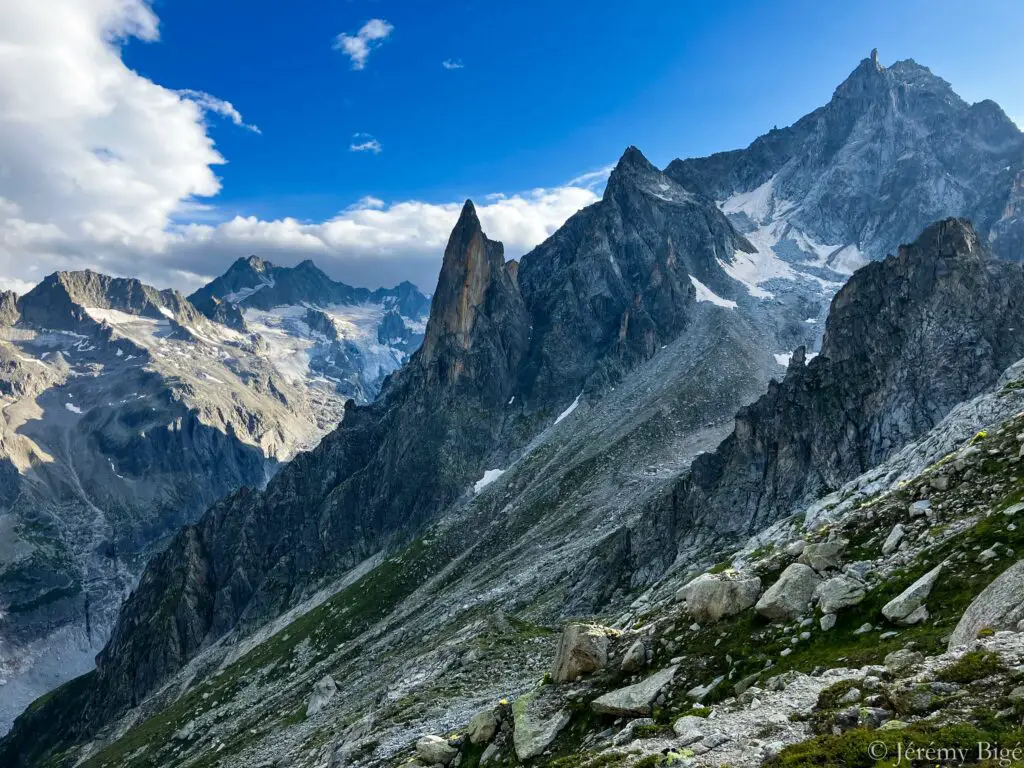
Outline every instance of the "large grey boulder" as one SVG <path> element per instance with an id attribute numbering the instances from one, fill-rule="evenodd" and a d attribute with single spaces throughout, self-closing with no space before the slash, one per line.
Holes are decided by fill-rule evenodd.
<path id="1" fill-rule="evenodd" d="M 899 626 L 907 626 L 921 622 L 929 616 L 924 602 L 929 595 L 943 568 L 943 564 L 940 564 L 917 580 L 899 595 L 885 605 L 882 609 L 883 616 L 891 622 Z"/>
<path id="2" fill-rule="evenodd" d="M 467 734 L 469 739 L 472 744 L 480 744 L 489 742 L 494 736 L 497 731 L 498 725 L 498 721 L 493 710 L 484 710 L 476 715 L 472 718 L 467 729 Z"/>
<path id="3" fill-rule="evenodd" d="M 980 630 L 987 628 L 995 630 L 1016 629 L 1018 622 L 1024 619 L 1024 559 L 1011 566 L 1000 575 L 973 600 L 964 613 L 950 637 L 949 644 L 950 649 L 970 643 L 977 637 Z"/>
<path id="4" fill-rule="evenodd" d="M 808 544 L 799 558 L 798 562 L 809 566 L 822 575 L 831 570 L 838 570 L 842 564 L 842 554 L 848 542 L 844 540 L 835 540 Z"/>
<path id="5" fill-rule="evenodd" d="M 709 723 L 705 718 L 689 715 L 678 718 L 673 726 L 673 730 L 676 736 L 679 740 L 679 745 L 685 747 L 704 738 L 708 729 Z"/>
<path id="6" fill-rule="evenodd" d="M 754 605 L 761 591 L 761 580 L 756 576 L 749 576 L 729 572 L 717 574 L 704 573 L 681 588 L 679 594 L 685 601 L 688 612 L 698 621 L 704 623 L 718 622 L 721 618 L 740 613 Z"/>
<path id="7" fill-rule="evenodd" d="M 882 552 L 883 556 L 887 556 L 895 552 L 904 539 L 906 532 L 902 524 L 897 523 L 890 532 L 882 546 Z"/>
<path id="8" fill-rule="evenodd" d="M 516 754 L 520 761 L 528 760 L 540 754 L 552 743 L 559 733 L 570 721 L 570 716 L 564 709 L 550 713 L 544 712 L 537 699 L 537 692 L 521 696 L 513 705 L 514 724 L 513 743 Z"/>
<path id="9" fill-rule="evenodd" d="M 329 675 L 326 675 L 315 684 L 313 692 L 308 702 L 306 712 L 307 716 L 311 716 L 315 714 L 325 707 L 335 695 L 337 691 L 337 687 L 333 678 Z"/>
<path id="10" fill-rule="evenodd" d="M 777 581 L 767 590 L 754 607 L 758 613 L 774 621 L 789 620 L 807 612 L 809 604 L 820 581 L 819 577 L 810 566 L 800 563 L 793 563 L 784 570 Z"/>
<path id="11" fill-rule="evenodd" d="M 612 691 L 594 700 L 591 704 L 593 710 L 600 714 L 630 717 L 645 717 L 650 715 L 652 702 L 656 699 L 659 693 L 674 677 L 678 667 L 672 666 L 656 673 L 639 683 Z"/>
<path id="12" fill-rule="evenodd" d="M 607 663 L 608 657 L 609 635 L 614 630 L 595 624 L 570 624 L 565 627 L 556 651 L 551 674 L 554 682 L 567 682 L 575 680 L 584 674 L 603 668 Z"/>
<path id="13" fill-rule="evenodd" d="M 424 735 L 416 742 L 416 751 L 419 757 L 429 765 L 448 765 L 458 753 L 457 749 L 453 747 L 444 739 L 435 735 Z"/>
<path id="14" fill-rule="evenodd" d="M 857 605 L 865 599 L 866 591 L 861 583 L 847 576 L 837 576 L 820 583 L 815 589 L 814 596 L 818 601 L 819 607 L 824 614 L 831 614 L 838 613 L 841 609 Z"/>

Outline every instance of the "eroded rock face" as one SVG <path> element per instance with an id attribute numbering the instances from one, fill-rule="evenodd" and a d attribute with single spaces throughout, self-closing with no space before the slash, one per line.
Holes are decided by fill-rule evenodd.
<path id="1" fill-rule="evenodd" d="M 761 582 L 758 577 L 724 573 L 722 574 L 703 574 L 687 584 L 680 591 L 680 596 L 685 600 L 688 612 L 699 622 L 715 622 L 724 617 L 735 615 L 753 606 L 761 593 Z"/>
<path id="2" fill-rule="evenodd" d="M 1007 569 L 973 600 L 958 623 L 950 638 L 949 649 L 968 644 L 978 637 L 978 632 L 983 629 L 1001 630 L 1006 629 L 1017 630 L 1019 622 L 1024 621 L 1024 561 L 1019 561 Z"/>
<path id="3" fill-rule="evenodd" d="M 929 431 L 953 407 L 992 386 L 1006 368 L 1024 356 L 1024 336 L 1012 330 L 1024 325 L 1024 271 L 1020 265 L 993 260 L 970 222 L 951 218 L 928 227 L 913 244 L 900 247 L 896 255 L 858 270 L 833 299 L 820 354 L 806 365 L 794 358 L 782 383 L 770 385 L 766 396 L 738 412 L 734 431 L 715 451 L 696 458 L 689 473 L 652 501 L 631 534 L 629 554 L 639 573 L 648 573 L 647 562 L 670 564 L 679 549 L 751 534 L 884 460 L 909 441 Z M 976 355 L 964 356 L 963 349 L 977 349 Z"/>

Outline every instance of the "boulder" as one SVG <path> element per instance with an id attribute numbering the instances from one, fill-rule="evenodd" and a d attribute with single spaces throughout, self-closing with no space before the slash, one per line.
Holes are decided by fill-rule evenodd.
<path id="1" fill-rule="evenodd" d="M 687 746 L 701 740 L 705 737 L 709 724 L 705 718 L 690 715 L 681 717 L 674 723 L 673 728 L 675 734 L 679 740 L 679 746 Z"/>
<path id="2" fill-rule="evenodd" d="M 630 673 L 639 671 L 646 664 L 647 656 L 646 646 L 641 639 L 637 639 L 627 650 L 623 658 L 621 665 L 622 670 Z"/>
<path id="3" fill-rule="evenodd" d="M 820 627 L 823 631 L 829 631 L 835 626 L 837 619 L 836 614 L 827 613 L 821 616 L 819 623 Z"/>
<path id="4" fill-rule="evenodd" d="M 591 704 L 593 710 L 600 714 L 630 717 L 648 717 L 651 713 L 651 705 L 661 691 L 674 677 L 678 667 L 672 666 L 656 673 L 636 684 L 611 691 L 594 700 Z"/>
<path id="5" fill-rule="evenodd" d="M 526 761 L 542 753 L 554 741 L 558 734 L 570 721 L 570 716 L 564 709 L 548 714 L 538 709 L 535 692 L 521 697 L 513 704 L 514 725 L 513 743 L 516 754 L 520 761 Z"/>
<path id="6" fill-rule="evenodd" d="M 698 685 L 688 691 L 686 695 L 690 699 L 701 704 L 713 690 L 725 680 L 725 675 L 717 677 L 710 682 L 704 685 Z"/>
<path id="7" fill-rule="evenodd" d="M 483 744 L 491 741 L 498 729 L 498 722 L 497 718 L 492 710 L 486 710 L 479 713 L 472 718 L 467 729 L 467 734 L 469 739 L 472 744 Z"/>
<path id="8" fill-rule="evenodd" d="M 798 562 L 811 567 L 819 574 L 823 574 L 830 570 L 838 570 L 842 564 L 842 554 L 849 542 L 842 539 L 817 543 L 808 544 L 799 558 Z"/>
<path id="9" fill-rule="evenodd" d="M 987 628 L 995 630 L 1016 629 L 1019 621 L 1024 620 L 1024 559 L 1009 567 L 976 597 L 967 608 L 951 635 L 948 646 L 951 649 L 961 645 L 965 645 L 976 639 L 980 630 Z"/>
<path id="10" fill-rule="evenodd" d="M 906 532 L 902 524 L 897 523 L 890 532 L 882 546 L 882 555 L 887 556 L 895 552 L 904 539 Z"/>
<path id="11" fill-rule="evenodd" d="M 330 675 L 326 675 L 315 684 L 313 692 L 308 702 L 306 712 L 307 717 L 314 715 L 326 706 L 330 700 L 334 697 L 337 691 L 336 683 Z"/>
<path id="12" fill-rule="evenodd" d="M 552 679 L 557 683 L 573 681 L 583 675 L 602 668 L 607 664 L 608 656 L 609 636 L 614 630 L 595 624 L 572 623 L 565 627 L 557 648 L 552 669 Z"/>
<path id="13" fill-rule="evenodd" d="M 680 591 L 689 613 L 699 622 L 718 622 L 721 618 L 738 614 L 754 605 L 761 591 L 761 580 L 756 576 L 748 576 L 732 573 L 723 573 L 715 574 L 705 573 L 686 584 Z"/>
<path id="14" fill-rule="evenodd" d="M 429 765 L 448 765 L 458 753 L 457 749 L 449 745 L 448 741 L 436 735 L 424 735 L 416 742 L 416 751 L 418 756 Z"/>
<path id="15" fill-rule="evenodd" d="M 866 596 L 866 591 L 861 583 L 847 576 L 836 576 L 820 583 L 815 589 L 814 596 L 818 601 L 821 611 L 826 614 L 837 613 L 842 609 L 856 605 L 862 602 Z"/>
<path id="16" fill-rule="evenodd" d="M 894 675 L 900 675 L 905 674 L 923 662 L 925 657 L 923 653 L 907 649 L 901 649 L 890 653 L 885 657 L 884 662 L 886 670 Z"/>
<path id="17" fill-rule="evenodd" d="M 924 604 L 939 576 L 944 564 L 940 564 L 917 580 L 898 596 L 886 604 L 882 609 L 883 616 L 891 622 L 899 626 L 907 626 L 918 623 L 926 619 L 928 615 L 927 610 Z"/>
<path id="18" fill-rule="evenodd" d="M 812 568 L 805 564 L 793 563 L 784 570 L 777 581 L 765 592 L 755 606 L 758 613 L 774 621 L 789 620 L 806 613 L 810 602 L 820 579 Z"/>

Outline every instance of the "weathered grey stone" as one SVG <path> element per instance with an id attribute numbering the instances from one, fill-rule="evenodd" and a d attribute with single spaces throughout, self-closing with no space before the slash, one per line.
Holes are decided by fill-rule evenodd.
<path id="1" fill-rule="evenodd" d="M 814 570 L 806 564 L 793 563 L 784 570 L 777 581 L 765 592 L 755 606 L 758 613 L 774 621 L 793 619 L 807 611 L 808 605 L 820 580 Z"/>
<path id="2" fill-rule="evenodd" d="M 1020 621 L 1024 620 L 1024 559 L 1009 567 L 973 600 L 964 613 L 950 637 L 949 644 L 950 649 L 967 644 L 977 638 L 979 631 L 986 628 L 995 630 L 1015 629 Z"/>
<path id="3" fill-rule="evenodd" d="M 740 613 L 755 604 L 761 591 L 761 580 L 756 576 L 726 573 L 715 574 L 705 573 L 691 581 L 680 590 L 689 613 L 700 622 L 716 622 L 722 618 Z"/>
<path id="4" fill-rule="evenodd" d="M 307 716 L 311 716 L 315 714 L 325 707 L 335 695 L 337 691 L 337 687 L 333 678 L 329 675 L 326 675 L 315 684 L 313 692 L 308 702 L 306 712 Z"/>
<path id="5" fill-rule="evenodd" d="M 525 695 L 516 700 L 513 706 L 514 729 L 513 734 L 513 743 L 516 754 L 521 761 L 530 759 L 540 754 L 554 741 L 558 734 L 570 721 L 570 716 L 564 709 L 548 714 L 537 711 L 536 700 L 536 693 Z"/>
<path id="6" fill-rule="evenodd" d="M 624 728 L 613 738 L 613 744 L 618 746 L 629 743 L 635 739 L 635 730 L 640 727 L 654 725 L 655 721 L 649 718 L 638 718 L 628 722 Z"/>
<path id="7" fill-rule="evenodd" d="M 416 742 L 416 751 L 419 757 L 429 765 L 448 765 L 458 753 L 457 749 L 453 747 L 444 739 L 435 735 L 424 735 Z"/>
<path id="8" fill-rule="evenodd" d="M 901 649 L 892 652 L 887 655 L 884 660 L 885 668 L 894 675 L 899 675 L 907 673 L 908 671 L 924 662 L 924 654 L 920 652 L 906 649 Z"/>
<path id="9" fill-rule="evenodd" d="M 679 740 L 679 745 L 684 747 L 696 742 L 704 738 L 709 724 L 705 718 L 690 715 L 678 718 L 673 725 L 673 730 Z"/>
<path id="10" fill-rule="evenodd" d="M 807 543 L 804 539 L 798 539 L 788 544 L 786 548 L 786 554 L 792 557 L 797 558 L 803 553 Z"/>
<path id="11" fill-rule="evenodd" d="M 908 626 L 919 622 L 927 618 L 927 611 L 924 604 L 943 568 L 943 564 L 940 564 L 917 580 L 898 596 L 885 605 L 882 609 L 882 613 L 885 618 L 899 626 Z"/>
<path id="12" fill-rule="evenodd" d="M 818 601 L 821 611 L 826 614 L 837 613 L 841 610 L 858 604 L 866 598 L 866 592 L 861 583 L 846 576 L 837 576 L 820 583 L 815 589 L 814 596 Z"/>
<path id="13" fill-rule="evenodd" d="M 725 676 L 723 675 L 715 678 L 705 685 L 699 685 L 692 688 L 686 694 L 688 698 L 698 703 L 703 702 L 708 695 L 724 681 Z"/>
<path id="14" fill-rule="evenodd" d="M 838 570 L 842 564 L 842 554 L 848 542 L 844 540 L 833 540 L 824 542 L 808 544 L 801 555 L 798 561 L 813 568 L 819 575 L 831 570 Z"/>
<path id="15" fill-rule="evenodd" d="M 658 694 L 674 677 L 678 667 L 674 666 L 660 671 L 640 682 L 630 686 L 614 690 L 599 697 L 591 703 L 592 709 L 599 714 L 604 714 L 629 717 L 645 717 L 650 715 L 652 704 Z"/>
<path id="16" fill-rule="evenodd" d="M 918 500 L 909 505 L 908 511 L 911 518 L 922 517 L 931 509 L 931 502 L 928 500 Z"/>
<path id="17" fill-rule="evenodd" d="M 492 739 L 497 731 L 498 725 L 498 721 L 493 710 L 488 709 L 480 712 L 471 719 L 467 729 L 467 734 L 471 743 L 476 744 L 487 743 Z"/>
<path id="18" fill-rule="evenodd" d="M 837 619 L 836 613 L 827 613 L 822 616 L 819 622 L 820 628 L 824 631 L 829 631 L 835 626 Z"/>
<path id="19" fill-rule="evenodd" d="M 903 540 L 906 532 L 902 524 L 897 523 L 890 532 L 882 546 L 882 555 L 887 556 L 895 552 Z"/>
<path id="20" fill-rule="evenodd" d="M 575 680 L 582 675 L 603 668 L 608 661 L 609 634 L 614 630 L 595 624 L 572 623 L 565 627 L 556 651 L 552 669 L 552 677 L 555 682 L 561 683 Z"/>
<path id="21" fill-rule="evenodd" d="M 647 660 L 647 654 L 646 647 L 642 639 L 636 639 L 629 647 L 623 657 L 621 665 L 621 669 L 626 672 L 636 672 L 643 668 Z"/>

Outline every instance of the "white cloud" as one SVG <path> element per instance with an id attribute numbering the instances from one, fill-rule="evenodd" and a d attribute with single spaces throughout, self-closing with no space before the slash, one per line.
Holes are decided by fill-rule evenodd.
<path id="1" fill-rule="evenodd" d="M 183 89 L 176 92 L 181 96 L 193 102 L 205 112 L 211 112 L 228 119 L 237 126 L 242 127 L 257 134 L 261 133 L 260 129 L 254 125 L 245 123 L 241 113 L 229 102 L 218 98 L 206 92 L 189 89 Z"/>
<path id="2" fill-rule="evenodd" d="M 357 152 L 371 152 L 375 154 L 380 154 L 382 150 L 382 146 L 380 142 L 368 134 L 362 133 L 358 133 L 353 136 L 353 141 L 350 145 L 350 151 Z"/>
<path id="3" fill-rule="evenodd" d="M 588 172 L 576 177 L 568 182 L 568 186 L 577 186 L 596 191 L 603 188 L 616 164 L 610 164 L 593 171 Z"/>
<path id="4" fill-rule="evenodd" d="M 370 52 L 381 45 L 388 37 L 394 29 L 393 25 L 382 19 L 371 19 L 364 24 L 355 35 L 341 33 L 336 37 L 334 46 L 335 50 L 341 50 L 351 59 L 353 70 L 361 70 L 365 68 Z"/>
<path id="5" fill-rule="evenodd" d="M 442 67 L 447 70 L 452 70 L 463 69 L 464 65 L 461 60 L 446 59 L 442 63 Z"/>
<path id="6" fill-rule="evenodd" d="M 236 109 L 219 100 L 168 90 L 124 66 L 117 42 L 129 35 L 155 42 L 159 25 L 146 0 L 49 0 L 45 3 L 0 2 L 0 285 L 22 293 L 53 270 L 90 268 L 112 274 L 135 276 L 157 286 L 190 290 L 224 270 L 234 258 L 254 253 L 286 265 L 311 257 L 335 278 L 373 287 L 410 279 L 428 291 L 433 289 L 444 246 L 464 202 L 389 201 L 368 196 L 326 221 L 310 222 L 288 217 L 272 220 L 240 216 L 224 221 L 210 198 L 221 190 L 213 168 L 224 161 L 207 132 L 203 113 L 217 113 L 235 122 Z M 562 186 L 519 193 L 478 196 L 478 212 L 490 237 L 504 241 L 508 257 L 518 257 L 547 237 L 578 209 L 598 199 L 591 173 Z"/>

